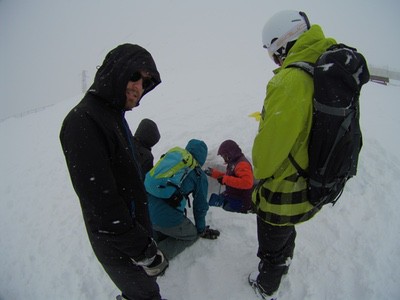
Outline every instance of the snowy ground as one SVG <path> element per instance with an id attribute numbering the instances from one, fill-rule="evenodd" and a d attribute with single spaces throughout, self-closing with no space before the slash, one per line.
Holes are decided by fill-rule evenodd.
<path id="1" fill-rule="evenodd" d="M 118 292 L 93 255 L 84 228 L 78 201 L 71 186 L 58 138 L 59 127 L 65 115 L 81 96 L 79 95 L 42 111 L 19 118 L 12 118 L 0 123 L 0 176 L 0 229 L 0 300 L 25 299 L 113 299 Z M 400 171 L 398 139 L 393 138 L 400 129 L 397 113 L 400 106 L 397 100 L 399 88 L 394 86 L 385 87 L 370 83 L 364 88 L 362 96 L 362 124 L 364 132 L 364 143 L 357 177 L 351 180 L 337 206 L 325 209 L 312 220 L 297 227 L 298 235 L 294 259 L 289 274 L 281 285 L 281 299 L 399 299 L 400 295 L 400 225 L 398 196 Z M 207 218 L 208 223 L 222 232 L 217 241 L 201 240 L 173 260 L 165 276 L 159 279 L 162 295 L 168 299 L 255 299 L 253 292 L 246 282 L 248 274 L 258 266 L 255 216 L 227 213 L 218 208 L 210 208 Z M 217 96 L 201 99 L 193 99 L 193 106 L 186 98 L 174 99 L 176 106 L 181 104 L 179 116 L 171 109 L 171 103 L 147 95 L 142 106 L 127 115 L 133 130 L 143 117 L 153 118 L 161 128 L 162 139 L 153 150 L 156 157 L 174 145 L 184 146 L 190 137 L 204 139 L 210 148 L 206 166 L 221 166 L 222 161 L 215 153 L 223 139 L 232 138 L 238 142 L 249 157 L 257 123 L 247 115 L 261 106 L 262 99 L 248 103 L 242 100 L 243 95 L 238 93 L 225 96 L 232 105 L 228 107 Z M 218 190 L 217 184 L 211 183 L 210 193 Z"/>
<path id="2" fill-rule="evenodd" d="M 271 77 L 273 65 L 261 44 L 261 31 L 265 21 L 276 10 L 291 8 L 305 10 L 313 23 L 320 24 L 328 35 L 359 49 L 371 64 L 399 69 L 398 43 L 398 4 L 395 0 L 373 1 L 332 1 L 322 4 L 316 0 L 288 1 L 253 0 L 251 4 L 238 1 L 178 1 L 128 1 L 64 1 L 42 0 L 30 4 L 19 1 L 2 0 L 0 24 L 1 48 L 1 105 L 4 110 L 18 102 L 26 103 L 25 111 L 34 108 L 37 112 L 0 121 L 0 300 L 37 300 L 46 299 L 69 300 L 112 300 L 119 293 L 94 256 L 86 235 L 78 200 L 72 188 L 58 137 L 62 121 L 69 111 L 83 96 L 68 97 L 79 93 L 81 70 L 88 70 L 88 84 L 108 51 L 123 42 L 139 43 L 151 52 L 160 71 L 163 83 L 144 98 L 139 108 L 127 114 L 128 123 L 134 131 L 142 118 L 150 118 L 157 122 L 162 138 L 153 150 L 156 158 L 173 146 L 185 146 L 190 138 L 204 139 L 210 149 L 206 166 L 222 166 L 222 159 L 215 154 L 221 142 L 227 139 L 235 139 L 249 158 L 258 123 L 247 115 L 261 109 L 265 94 L 265 85 Z M 400 203 L 398 193 L 400 189 L 399 86 L 385 86 L 369 83 L 363 88 L 361 98 L 361 122 L 364 138 L 357 176 L 350 180 L 342 197 L 334 208 L 327 207 L 309 222 L 299 225 L 294 258 L 288 275 L 282 282 L 279 300 L 400 299 Z M 228 213 L 218 208 L 210 208 L 206 222 L 222 232 L 218 241 L 200 240 L 172 261 L 165 275 L 158 280 L 163 298 L 170 300 L 250 300 L 256 297 L 247 283 L 247 275 L 258 266 L 255 216 Z M 44 105 L 58 103 L 41 110 L 33 106 L 38 97 Z M 212 181 L 209 192 L 218 192 L 218 186 Z"/>

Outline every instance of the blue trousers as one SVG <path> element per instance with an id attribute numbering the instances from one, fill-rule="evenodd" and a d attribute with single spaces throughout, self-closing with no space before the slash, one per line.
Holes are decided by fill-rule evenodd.
<path id="1" fill-rule="evenodd" d="M 246 211 L 243 210 L 243 202 L 239 199 L 235 199 L 226 195 L 222 194 L 218 194 L 212 193 L 209 200 L 209 205 L 212 206 L 222 207 L 225 210 L 231 212 L 237 212 L 241 213 L 241 212 L 245 213 Z"/>

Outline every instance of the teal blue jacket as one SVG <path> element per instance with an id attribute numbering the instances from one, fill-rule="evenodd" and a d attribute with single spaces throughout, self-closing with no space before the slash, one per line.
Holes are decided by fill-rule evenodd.
<path id="1" fill-rule="evenodd" d="M 207 200 L 208 190 L 208 180 L 206 175 L 201 168 L 205 161 L 207 156 L 207 147 L 204 142 L 192 139 L 194 140 L 190 140 L 186 148 L 193 156 L 200 165 L 190 172 L 183 182 L 181 188 L 182 193 L 186 195 L 191 194 L 193 210 L 194 222 L 198 232 L 200 233 L 204 231 L 206 226 L 206 222 L 205 218 L 209 208 Z M 166 228 L 177 226 L 185 220 L 185 209 L 188 203 L 186 199 L 182 200 L 180 206 L 176 208 L 169 205 L 166 200 L 148 194 L 148 200 L 150 217 L 152 224 Z"/>

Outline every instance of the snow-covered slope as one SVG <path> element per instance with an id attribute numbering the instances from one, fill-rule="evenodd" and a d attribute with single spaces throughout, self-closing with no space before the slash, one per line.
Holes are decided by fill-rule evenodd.
<path id="1" fill-rule="evenodd" d="M 12 118 L 0 123 L 0 195 L 0 299 L 113 299 L 118 292 L 93 255 L 85 232 L 78 200 L 72 188 L 58 139 L 59 128 L 65 115 L 82 96 L 78 95 L 42 111 L 19 118 Z M 400 173 L 398 133 L 400 124 L 396 116 L 400 106 L 396 99 L 399 87 L 385 87 L 370 83 L 364 88 L 362 96 L 362 124 L 364 132 L 364 143 L 357 176 L 350 180 L 342 197 L 334 208 L 327 207 L 312 220 L 299 226 L 294 259 L 289 274 L 281 284 L 281 299 L 398 299 L 400 295 L 400 228 L 398 192 Z M 168 299 L 254 299 L 254 293 L 247 284 L 247 275 L 258 267 L 255 216 L 228 213 L 218 208 L 210 208 L 207 218 L 208 223 L 222 232 L 217 241 L 200 240 L 172 261 L 164 277 L 159 278 L 162 295 Z M 133 131 L 141 119 L 147 117 L 154 119 L 160 127 L 162 138 L 153 150 L 156 157 L 174 145 L 185 146 L 189 138 L 204 139 L 210 148 L 206 166 L 222 166 L 222 159 L 216 156 L 216 150 L 223 139 L 232 138 L 238 142 L 248 157 L 251 153 L 252 142 L 257 130 L 257 123 L 247 115 L 261 106 L 262 98 L 243 102 L 244 96 L 240 91 L 198 99 L 182 96 L 166 101 L 161 94 L 147 95 L 142 105 L 126 116 Z M 209 192 L 217 192 L 218 186 L 212 181 Z M 179 107 L 179 115 L 174 111 L 174 107 Z"/>

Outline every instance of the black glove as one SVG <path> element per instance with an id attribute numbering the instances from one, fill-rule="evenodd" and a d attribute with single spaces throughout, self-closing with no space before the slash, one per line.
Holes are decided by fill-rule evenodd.
<path id="1" fill-rule="evenodd" d="M 211 176 L 212 174 L 213 169 L 209 167 L 208 168 L 204 170 L 204 171 L 207 176 Z"/>
<path id="2" fill-rule="evenodd" d="M 169 263 L 162 252 L 158 249 L 155 241 L 152 238 L 144 252 L 138 257 L 134 259 L 132 257 L 131 259 L 134 264 L 138 266 L 141 266 L 148 276 L 152 277 L 164 274 L 166 268 L 168 267 Z"/>
<path id="3" fill-rule="evenodd" d="M 207 239 L 217 239 L 220 234 L 221 233 L 217 230 L 212 229 L 208 226 L 207 225 L 205 229 L 201 234 L 200 232 L 200 237 Z"/>
<path id="4" fill-rule="evenodd" d="M 223 180 L 223 176 L 221 176 L 217 178 L 218 182 L 222 185 L 224 185 Z"/>

